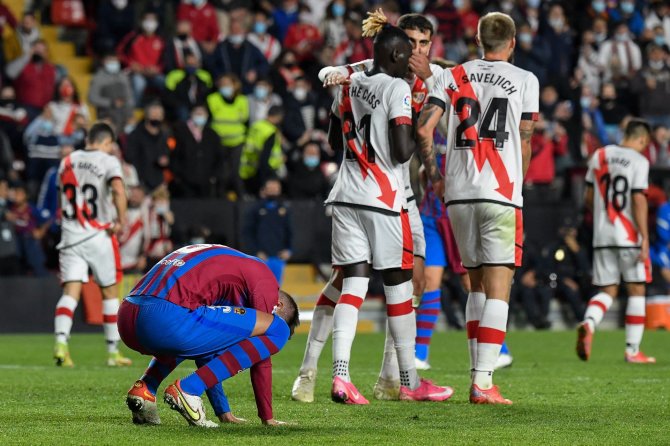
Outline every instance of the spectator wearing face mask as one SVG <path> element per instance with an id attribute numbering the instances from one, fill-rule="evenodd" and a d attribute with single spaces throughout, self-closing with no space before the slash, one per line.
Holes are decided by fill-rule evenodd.
<path id="1" fill-rule="evenodd" d="M 312 138 L 312 132 L 315 130 L 317 122 L 318 104 L 316 95 L 313 93 L 311 85 L 306 78 L 302 77 L 297 79 L 293 87 L 286 95 L 283 100 L 286 117 L 282 129 L 283 133 L 287 140 L 300 146 L 304 144 Z"/>
<path id="2" fill-rule="evenodd" d="M 213 85 L 211 75 L 200 67 L 197 57 L 191 53 L 187 53 L 185 57 L 185 63 L 183 68 L 178 68 L 169 72 L 166 78 L 165 89 L 163 95 L 163 101 L 166 107 L 169 112 L 168 119 L 172 120 L 176 119 L 184 121 L 188 119 L 191 110 L 194 105 L 204 103 Z"/>
<path id="3" fill-rule="evenodd" d="M 135 22 L 136 7 L 135 3 L 128 0 L 103 0 L 98 8 L 97 12 L 96 27 L 94 35 L 94 45 L 97 54 L 105 54 L 113 50 L 126 35 L 133 31 L 133 27 Z"/>
<path id="4" fill-rule="evenodd" d="M 163 106 L 156 101 L 145 106 L 145 120 L 129 134 L 125 151 L 126 159 L 136 168 L 141 183 L 147 190 L 152 191 L 164 183 L 163 170 L 168 167 L 169 161 L 168 134 L 163 130 L 164 112 Z"/>
<path id="5" fill-rule="evenodd" d="M 645 18 L 645 29 L 648 34 L 657 26 L 662 26 L 666 44 L 670 42 L 670 5 L 664 0 L 654 0 L 650 2 L 649 12 Z"/>
<path id="6" fill-rule="evenodd" d="M 552 183 L 556 175 L 556 158 L 567 155 L 568 149 L 568 139 L 567 134 L 563 126 L 557 123 L 547 123 L 541 113 L 531 140 L 531 158 L 527 173 L 524 179 L 524 184 L 536 184 L 547 185 Z"/>
<path id="7" fill-rule="evenodd" d="M 515 65 L 521 68 L 529 71 L 535 74 L 538 79 L 540 86 L 546 85 L 548 78 L 548 64 L 550 56 L 549 50 L 547 44 L 541 36 L 533 36 L 531 28 L 528 24 L 522 24 L 519 28 L 517 36 L 517 45 L 515 49 Z"/>
<path id="8" fill-rule="evenodd" d="M 22 135 L 24 127 L 28 122 L 26 110 L 17 104 L 15 88 L 10 85 L 5 85 L 0 90 L 0 130 L 6 134 L 12 147 L 20 147 Z"/>
<path id="9" fill-rule="evenodd" d="M 308 199 L 323 200 L 326 198 L 330 188 L 329 183 L 321 168 L 321 150 L 318 141 L 310 141 L 302 147 L 300 158 L 291 164 L 290 173 L 288 177 L 288 194 L 291 199 Z"/>
<path id="10" fill-rule="evenodd" d="M 650 144 L 646 151 L 641 153 L 649 160 L 651 165 L 670 167 L 670 129 L 663 125 L 655 125 L 653 129 L 652 139 Z"/>
<path id="11" fill-rule="evenodd" d="M 136 106 L 142 104 L 145 90 L 148 86 L 158 89 L 162 88 L 164 82 L 162 58 L 165 47 L 165 41 L 156 34 L 159 24 L 157 15 L 152 12 L 147 12 L 142 16 L 141 31 L 133 31 L 126 36 L 117 47 L 117 54 L 123 65 L 129 68 Z"/>
<path id="12" fill-rule="evenodd" d="M 619 23 L 615 28 L 612 39 L 607 40 L 601 45 L 599 53 L 600 64 L 603 68 L 603 81 L 607 82 L 612 81 L 620 88 L 633 78 L 642 65 L 642 55 L 639 47 L 631 38 L 628 26 L 624 23 Z"/>
<path id="13" fill-rule="evenodd" d="M 171 232 L 175 219 L 174 215 L 170 208 L 170 195 L 167 186 L 163 185 L 155 189 L 151 194 L 151 201 L 149 206 L 148 225 L 147 235 L 148 241 L 145 252 L 148 265 L 153 265 L 173 250 L 173 243 L 171 239 Z"/>
<path id="14" fill-rule="evenodd" d="M 167 42 L 163 58 L 166 73 L 168 73 L 173 70 L 185 68 L 186 62 L 186 56 L 191 55 L 197 59 L 197 62 L 201 67 L 203 63 L 203 57 L 200 46 L 192 35 L 192 27 L 190 22 L 186 20 L 179 20 L 177 23 L 174 37 Z"/>
<path id="15" fill-rule="evenodd" d="M 323 44 L 322 37 L 318 27 L 309 22 L 309 8 L 304 5 L 300 7 L 299 21 L 289 26 L 283 45 L 287 49 L 294 51 L 299 62 L 302 63 L 306 61 L 314 59 L 314 54 Z"/>
<path id="16" fill-rule="evenodd" d="M 270 178 L 264 184 L 260 195 L 261 199 L 249 209 L 245 216 L 242 235 L 244 248 L 247 253 L 257 256 L 267 264 L 277 280 L 281 284 L 284 270 L 286 263 L 291 257 L 292 243 L 291 215 L 289 206 L 281 199 L 282 190 L 280 181 L 275 178 Z"/>
<path id="17" fill-rule="evenodd" d="M 648 60 L 642 69 L 638 72 L 633 84 L 633 91 L 637 95 L 639 102 L 639 109 L 640 115 L 652 125 L 663 125 L 670 128 L 670 69 L 666 61 L 667 55 L 663 49 L 655 45 L 649 45 L 647 49 Z"/>
<path id="18" fill-rule="evenodd" d="M 619 3 L 618 8 L 613 8 L 609 10 L 610 17 L 613 23 L 623 22 L 627 24 L 630 31 L 635 37 L 640 37 L 644 29 L 644 20 L 641 13 L 636 8 L 636 4 L 635 0 L 620 0 Z"/>
<path id="19" fill-rule="evenodd" d="M 180 4 L 177 10 L 177 19 L 190 22 L 193 30 L 193 37 L 203 48 L 206 53 L 212 53 L 218 43 L 220 35 L 220 31 L 216 15 L 216 9 L 205 0 L 183 0 Z"/>
<path id="20" fill-rule="evenodd" d="M 605 123 L 602 114 L 599 109 L 599 102 L 593 91 L 587 86 L 582 86 L 579 103 L 582 113 L 588 115 L 589 119 L 592 123 L 592 130 L 603 145 L 607 143 L 608 139 L 607 133 L 605 129 Z"/>
<path id="21" fill-rule="evenodd" d="M 247 40 L 255 46 L 262 54 L 268 62 L 269 64 L 273 64 L 281 52 L 282 48 L 279 40 L 268 32 L 269 24 L 269 16 L 264 10 L 260 9 L 254 13 L 254 19 L 251 31 L 247 36 Z"/>
<path id="22" fill-rule="evenodd" d="M 29 124 L 24 133 L 24 141 L 27 148 L 27 163 L 26 176 L 31 190 L 34 191 L 36 187 L 42 180 L 47 171 L 53 167 L 58 167 L 60 162 L 61 144 L 59 139 L 59 135 L 55 132 L 55 120 L 50 108 L 45 107 L 42 114 L 37 117 Z"/>
<path id="23" fill-rule="evenodd" d="M 132 117 L 134 104 L 132 89 L 130 83 L 127 73 L 121 71 L 121 63 L 114 53 L 109 53 L 103 57 L 102 64 L 93 77 L 89 88 L 88 99 L 89 103 L 96 108 L 96 115 L 98 119 L 109 119 L 115 129 L 122 129 L 128 120 Z"/>
<path id="24" fill-rule="evenodd" d="M 625 105 L 617 101 L 617 93 L 614 84 L 607 83 L 602 86 L 601 98 L 599 107 L 604 121 L 605 129 L 607 136 L 606 144 L 616 144 L 622 139 L 623 135 L 620 124 L 625 117 L 630 114 L 630 109 Z"/>
<path id="25" fill-rule="evenodd" d="M 249 120 L 250 124 L 267 117 L 270 106 L 282 106 L 282 100 L 280 96 L 274 93 L 272 84 L 267 79 L 259 79 L 254 88 L 253 94 L 248 96 L 249 106 Z"/>
<path id="26" fill-rule="evenodd" d="M 53 100 L 47 106 L 51 111 L 54 121 L 54 133 L 68 137 L 73 135 L 81 126 L 76 123 L 77 118 L 84 120 L 84 128 L 89 119 L 88 107 L 80 102 L 78 93 L 73 80 L 69 77 L 64 77 L 57 83 Z M 83 134 L 78 139 L 83 139 Z"/>
<path id="27" fill-rule="evenodd" d="M 272 10 L 272 17 L 276 30 L 275 35 L 282 43 L 291 24 L 298 22 L 299 10 L 299 0 L 282 0 L 280 6 Z"/>
<path id="28" fill-rule="evenodd" d="M 669 41 L 666 38 L 665 31 L 662 25 L 658 24 L 650 31 L 649 36 L 649 43 L 654 44 L 662 48 L 666 53 L 670 52 L 670 46 L 668 45 Z"/>
<path id="29" fill-rule="evenodd" d="M 9 63 L 29 53 L 33 44 L 40 38 L 40 33 L 35 16 L 32 12 L 27 11 L 24 14 L 18 27 L 13 31 L 15 38 L 13 41 L 7 33 L 3 36 L 4 62 Z"/>
<path id="30" fill-rule="evenodd" d="M 218 75 L 232 73 L 242 81 L 242 91 L 246 94 L 251 93 L 253 86 L 259 77 L 266 77 L 269 67 L 268 62 L 256 46 L 247 40 L 249 12 L 245 7 L 235 8 L 230 13 L 231 24 L 229 36 L 218 45 L 213 55 L 212 64 L 210 71 Z"/>
<path id="31" fill-rule="evenodd" d="M 606 0 L 592 0 L 588 2 L 584 12 L 577 16 L 577 30 L 580 35 L 585 31 L 592 28 L 595 21 L 600 20 L 604 21 L 606 25 L 610 19 L 610 15 L 608 11 Z"/>
<path id="32" fill-rule="evenodd" d="M 239 196 L 242 191 L 242 185 L 238 174 L 242 149 L 245 142 L 249 117 L 249 104 L 246 96 L 242 94 L 240 80 L 233 74 L 227 74 L 219 77 L 217 81 L 217 91 L 207 96 L 207 103 L 212 121 L 211 126 L 219 136 L 224 150 L 225 168 L 223 186 L 225 190 L 234 192 Z"/>
<path id="33" fill-rule="evenodd" d="M 603 70 L 601 66 L 594 31 L 588 30 L 581 35 L 582 43 L 579 49 L 579 53 L 577 65 L 575 72 L 575 78 L 580 84 L 587 85 L 594 91 L 599 91 L 601 83 L 601 74 Z"/>
<path id="34" fill-rule="evenodd" d="M 540 27 L 540 35 L 544 38 L 548 45 L 551 56 L 548 65 L 549 82 L 559 86 L 559 91 L 568 91 L 568 81 L 572 73 L 573 59 L 574 49 L 572 33 L 566 21 L 564 11 L 562 6 L 558 4 L 552 4 L 549 9 L 546 25 Z"/>
<path id="35" fill-rule="evenodd" d="M 280 178 L 285 177 L 286 173 L 284 157 L 281 144 L 282 137 L 280 129 L 281 124 L 284 119 L 284 113 L 281 107 L 273 106 L 269 109 L 267 118 L 257 121 L 251 125 L 241 157 L 239 175 L 242 179 L 247 193 L 255 195 L 259 192 L 261 186 L 270 178 Z"/>
<path id="36" fill-rule="evenodd" d="M 274 88 L 274 91 L 283 98 L 287 93 L 288 90 L 293 88 L 297 78 L 304 76 L 304 72 L 297 63 L 297 59 L 295 53 L 289 50 L 284 50 L 277 59 L 273 67 L 270 72 L 270 81 Z"/>
<path id="37" fill-rule="evenodd" d="M 343 0 L 332 0 L 328 5 L 326 9 L 325 19 L 321 24 L 320 30 L 326 46 L 335 47 L 339 46 L 343 41 L 346 35 L 346 29 L 344 23 L 344 17 L 347 11 L 346 2 Z"/>
<path id="38" fill-rule="evenodd" d="M 56 81 L 56 67 L 48 59 L 48 52 L 45 40 L 39 39 L 33 43 L 31 51 L 14 61 L 6 67 L 6 75 L 13 80 L 17 101 L 27 110 L 29 121 L 36 117 L 52 98 Z"/>
<path id="39" fill-rule="evenodd" d="M 207 124 L 209 117 L 207 109 L 204 105 L 198 104 L 191 109 L 189 118 L 176 124 L 174 129 L 175 147 L 170 156 L 170 168 L 174 175 L 174 179 L 170 185 L 174 196 L 184 198 L 203 198 L 215 196 L 216 192 L 223 170 L 223 153 L 219 136 Z"/>

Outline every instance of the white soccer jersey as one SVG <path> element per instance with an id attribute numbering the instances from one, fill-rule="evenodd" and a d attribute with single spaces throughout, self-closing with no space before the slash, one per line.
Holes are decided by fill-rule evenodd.
<path id="1" fill-rule="evenodd" d="M 441 75 L 444 70 L 439 65 L 433 64 L 428 64 L 433 75 L 425 82 L 417 76 L 413 76 L 412 80 L 405 79 L 408 83 L 410 87 L 412 96 L 412 109 L 418 115 L 427 99 L 431 85 L 433 85 L 436 78 Z M 343 66 L 335 67 L 330 67 L 321 71 L 319 76 L 321 81 L 325 81 L 326 75 L 334 71 L 346 76 L 356 72 L 361 72 L 369 70 L 373 67 L 373 59 L 368 59 L 363 61 Z M 404 166 L 404 171 L 403 176 L 405 183 L 405 192 L 406 198 L 411 198 L 414 196 L 410 181 L 409 160 Z"/>
<path id="2" fill-rule="evenodd" d="M 523 177 L 521 143 L 519 128 L 521 120 L 536 120 L 539 108 L 539 84 L 535 75 L 506 62 L 479 60 L 470 61 L 444 71 L 436 80 L 428 101 L 448 108 L 449 113 L 445 181 L 445 202 L 450 203 L 484 201 L 491 201 L 518 207 L 523 206 L 522 191 Z"/>
<path id="3" fill-rule="evenodd" d="M 91 237 L 100 231 L 108 228 L 115 218 L 116 212 L 111 200 L 111 193 L 108 185 L 113 178 L 122 178 L 122 169 L 118 159 L 106 153 L 96 150 L 81 150 L 74 152 L 62 160 L 58 172 L 62 225 L 62 232 L 60 248 L 67 247 Z"/>
<path id="4" fill-rule="evenodd" d="M 333 111 L 341 120 L 345 150 L 345 157 L 340 169 L 338 177 L 326 203 L 360 206 L 399 213 L 405 204 L 403 165 L 395 161 L 390 149 L 389 134 L 389 121 L 394 120 L 400 124 L 411 125 L 412 113 L 410 88 L 405 81 L 380 73 L 369 75 L 365 73 L 354 73 L 351 77 L 351 84 L 341 87 L 336 100 L 333 105 Z"/>
<path id="5" fill-rule="evenodd" d="M 649 163 L 644 156 L 632 149 L 614 145 L 610 145 L 597 150 L 589 161 L 586 182 L 594 186 L 593 221 L 593 244 L 594 248 L 615 247 L 631 247 L 640 246 L 639 233 L 633 217 L 632 206 L 632 197 L 633 193 L 646 191 L 648 185 Z"/>

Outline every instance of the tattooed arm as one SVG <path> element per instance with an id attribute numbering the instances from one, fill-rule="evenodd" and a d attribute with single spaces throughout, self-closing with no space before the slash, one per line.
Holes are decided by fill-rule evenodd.
<path id="1" fill-rule="evenodd" d="M 521 139 L 522 160 L 523 172 L 523 176 L 525 177 L 528 169 L 531 157 L 531 138 L 534 132 L 535 122 L 531 120 L 521 120 L 519 128 Z"/>
<path id="2" fill-rule="evenodd" d="M 419 152 L 423 161 L 426 171 L 427 176 L 432 182 L 436 183 L 442 180 L 442 177 L 437 166 L 435 153 L 433 149 L 433 133 L 444 111 L 444 107 L 429 101 L 423 108 L 418 119 L 417 139 Z"/>

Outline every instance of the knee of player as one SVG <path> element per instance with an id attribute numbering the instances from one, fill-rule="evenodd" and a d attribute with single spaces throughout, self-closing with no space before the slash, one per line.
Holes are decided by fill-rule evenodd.
<path id="1" fill-rule="evenodd" d="M 274 319 L 265 334 L 265 335 L 271 339 L 276 346 L 278 350 L 281 350 L 285 345 L 291 336 L 291 330 L 288 324 L 280 316 L 275 315 Z"/>

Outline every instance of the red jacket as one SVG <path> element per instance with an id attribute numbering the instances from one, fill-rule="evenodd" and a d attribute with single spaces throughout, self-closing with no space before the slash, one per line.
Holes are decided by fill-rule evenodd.
<path id="1" fill-rule="evenodd" d="M 315 51 L 322 46 L 322 38 L 319 30 L 315 25 L 296 23 L 289 26 L 283 45 L 285 49 L 294 51 L 296 53 L 296 57 L 301 61 L 310 58 Z"/>
<path id="2" fill-rule="evenodd" d="M 191 4 L 180 3 L 177 12 L 177 20 L 184 20 L 189 21 L 192 25 L 192 35 L 195 40 L 199 42 L 214 42 L 219 41 L 220 31 L 216 15 L 216 11 L 214 7 L 209 4 L 207 4 L 200 9 Z"/>
<path id="3" fill-rule="evenodd" d="M 29 62 L 14 82 L 14 86 L 16 91 L 17 102 L 20 104 L 42 109 L 53 97 L 55 89 L 56 77 L 56 67 L 49 62 L 38 63 Z"/>
<path id="4" fill-rule="evenodd" d="M 163 61 L 162 61 L 165 44 L 164 40 L 160 37 L 156 35 L 148 36 L 137 31 L 133 31 L 125 36 L 118 46 L 116 51 L 120 60 L 124 65 L 129 66 L 135 62 L 144 67 L 157 67 L 162 73 L 163 67 Z"/>
<path id="5" fill-rule="evenodd" d="M 540 133 L 535 133 L 531 139 L 531 148 L 532 152 L 530 164 L 524 182 L 536 184 L 548 184 L 552 182 L 555 176 L 555 166 L 554 157 L 567 154 L 567 135 L 564 135 L 558 140 L 551 139 Z"/>

